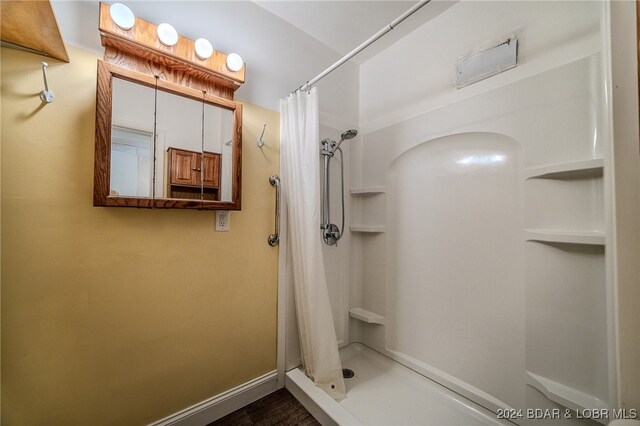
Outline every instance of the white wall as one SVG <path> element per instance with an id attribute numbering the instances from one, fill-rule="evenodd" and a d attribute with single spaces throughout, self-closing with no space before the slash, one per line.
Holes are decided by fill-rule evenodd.
<path id="1" fill-rule="evenodd" d="M 385 314 L 389 323 L 385 328 L 350 321 L 351 336 L 360 336 L 364 342 L 490 408 L 508 405 L 522 407 L 560 407 L 529 385 L 526 371 L 549 378 L 593 397 L 589 403 L 618 405 L 615 383 L 615 350 L 611 352 L 615 315 L 610 290 L 615 285 L 610 269 L 610 238 L 609 173 L 613 168 L 604 91 L 606 58 L 601 30 L 607 11 L 600 2 L 460 2 L 360 67 L 360 122 L 364 135 L 353 156 L 352 179 L 363 187 L 386 185 L 388 194 L 369 198 L 353 205 L 353 217 L 387 226 L 387 233 L 354 238 L 352 305 Z M 446 166 L 465 159 L 463 154 L 484 146 L 471 138 L 459 139 L 469 132 L 488 132 L 512 139 L 522 154 L 522 169 L 497 180 L 505 189 L 515 178 L 519 191 L 509 208 L 521 231 L 505 225 L 481 236 L 504 209 L 484 217 L 481 213 L 510 200 L 510 192 L 490 201 L 488 189 L 474 191 L 474 173 Z M 519 41 L 518 67 L 458 91 L 455 87 L 456 60 L 481 44 L 515 33 Z M 598 175 L 566 180 L 524 179 L 528 167 L 603 158 L 604 178 Z M 604 237 L 594 245 L 563 243 L 556 245 L 531 241 L 524 230 L 532 228 L 598 233 Z M 502 374 L 479 360 L 492 360 L 506 368 Z M 397 174 L 413 176 L 409 181 L 396 180 Z M 455 275 L 456 279 L 444 286 L 438 283 Z M 410 159 L 422 151 L 426 156 Z M 476 199 L 477 207 L 465 203 Z"/>
<path id="2" fill-rule="evenodd" d="M 360 69 L 360 125 L 365 132 L 399 122 L 418 114 L 536 73 L 593 51 L 593 45 L 598 43 L 599 2 L 533 2 L 511 1 L 495 2 L 483 1 L 477 2 L 469 1 L 455 5 L 362 65 Z M 458 91 L 455 87 L 457 59 L 485 42 L 502 37 L 514 32 L 520 40 L 518 67 L 504 74 Z"/>
<path id="3" fill-rule="evenodd" d="M 338 140 L 341 133 L 348 129 L 358 129 L 359 97 L 359 67 L 352 63 L 348 62 L 326 77 L 317 84 L 319 95 L 320 123 L 333 129 L 333 132 L 327 132 L 332 138 Z M 327 67 L 332 64 L 326 63 Z M 321 130 L 321 140 L 323 135 Z M 308 78 L 316 77 L 314 75 Z"/>
<path id="4" fill-rule="evenodd" d="M 640 241 L 640 162 L 638 132 L 638 72 L 636 30 L 636 15 L 633 2 L 613 2 L 611 6 L 611 37 L 610 41 L 612 69 L 611 100 L 613 107 L 613 153 L 615 168 L 615 212 L 617 267 L 617 298 L 619 312 L 618 323 L 619 364 L 620 374 L 619 391 L 621 396 L 620 405 L 625 408 L 640 407 L 640 302 Z"/>

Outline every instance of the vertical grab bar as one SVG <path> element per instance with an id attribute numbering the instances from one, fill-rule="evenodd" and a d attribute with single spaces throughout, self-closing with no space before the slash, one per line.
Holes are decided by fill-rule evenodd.
<path id="1" fill-rule="evenodd" d="M 273 247 L 279 244 L 279 237 L 280 205 L 280 179 L 278 175 L 273 175 L 269 177 L 269 183 L 275 188 L 276 192 L 275 217 L 275 233 L 268 236 L 268 241 L 269 245 Z"/>

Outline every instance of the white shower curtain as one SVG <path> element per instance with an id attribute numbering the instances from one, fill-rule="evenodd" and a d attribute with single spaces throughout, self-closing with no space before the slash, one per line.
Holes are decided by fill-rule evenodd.
<path id="1" fill-rule="evenodd" d="M 346 397 L 345 388 L 325 276 L 320 229 L 319 122 L 317 93 L 315 87 L 309 92 L 297 92 L 280 101 L 281 121 L 281 171 L 283 186 L 284 204 L 287 209 L 287 232 L 291 253 L 296 312 L 304 368 L 315 384 L 337 399 Z"/>

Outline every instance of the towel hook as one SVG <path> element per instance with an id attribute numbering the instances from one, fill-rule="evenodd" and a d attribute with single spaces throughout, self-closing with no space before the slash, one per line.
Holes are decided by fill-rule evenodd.
<path id="1" fill-rule="evenodd" d="M 48 62 L 42 62 L 41 61 L 43 74 L 45 90 L 41 91 L 40 93 L 40 97 L 42 101 L 48 103 L 52 103 L 54 99 L 54 95 L 53 91 L 49 89 L 46 70 L 48 66 Z"/>
<path id="2" fill-rule="evenodd" d="M 262 132 L 259 138 L 256 143 L 256 145 L 260 148 L 262 148 L 263 147 L 265 143 L 262 138 L 263 138 L 265 132 L 266 124 L 267 123 L 264 123 Z"/>

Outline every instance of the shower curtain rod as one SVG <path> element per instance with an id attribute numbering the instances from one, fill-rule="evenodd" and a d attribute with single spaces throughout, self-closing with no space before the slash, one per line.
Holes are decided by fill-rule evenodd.
<path id="1" fill-rule="evenodd" d="M 316 83 L 329 74 L 373 43 L 393 29 L 399 24 L 432 0 L 420 0 L 419 2 L 401 15 L 358 46 L 335 63 L 311 80 L 302 85 L 290 93 L 294 93 L 299 90 L 308 90 Z"/>

